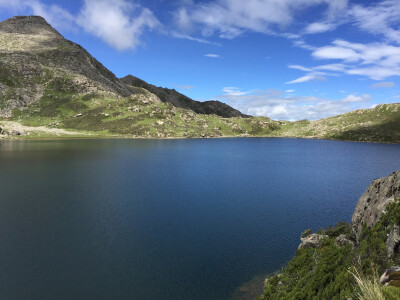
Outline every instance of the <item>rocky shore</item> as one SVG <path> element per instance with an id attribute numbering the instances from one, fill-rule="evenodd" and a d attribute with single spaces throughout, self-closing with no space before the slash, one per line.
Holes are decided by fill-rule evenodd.
<path id="1" fill-rule="evenodd" d="M 400 170 L 386 177 L 373 180 L 363 195 L 359 198 L 353 214 L 351 223 L 342 222 L 333 227 L 329 227 L 314 234 L 309 228 L 301 236 L 301 242 L 293 259 L 281 271 L 266 279 L 264 293 L 259 299 L 344 299 L 353 298 L 355 294 L 353 277 L 349 271 L 353 269 L 361 272 L 366 279 L 377 273 L 382 274 L 379 281 L 384 295 L 392 299 L 393 294 L 400 296 L 400 289 L 395 289 L 400 286 L 400 267 L 396 266 L 400 257 Z"/>

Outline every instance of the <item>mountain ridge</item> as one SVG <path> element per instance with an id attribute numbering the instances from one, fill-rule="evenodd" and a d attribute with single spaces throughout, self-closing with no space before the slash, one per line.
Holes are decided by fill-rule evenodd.
<path id="1" fill-rule="evenodd" d="M 284 121 L 274 121 L 267 117 L 248 116 L 220 101 L 195 101 L 173 89 L 157 87 L 131 75 L 119 79 L 79 45 L 66 39 L 43 18 L 36 16 L 16 16 L 0 23 L 0 116 L 3 120 L 1 137 L 11 137 L 14 127 L 27 128 L 25 137 L 51 137 L 52 134 L 40 133 L 30 129 L 37 126 L 67 130 L 83 136 L 89 135 L 103 137 L 113 136 L 151 138 L 236 137 L 292 137 L 393 143 L 400 143 L 400 104 L 384 104 L 368 110 L 361 110 L 325 119 L 314 121 L 303 120 L 294 122 Z M 25 127 L 14 126 L 16 122 Z"/>
<path id="2" fill-rule="evenodd" d="M 241 112 L 220 101 L 212 100 L 202 102 L 194 100 L 178 92 L 174 89 L 165 88 L 156 86 L 148 83 L 143 80 L 132 75 L 128 75 L 120 79 L 122 82 L 128 85 L 143 88 L 156 95 L 160 98 L 161 101 L 170 103 L 177 107 L 188 109 L 200 114 L 215 114 L 225 118 L 238 117 L 251 117 L 243 114 Z"/>

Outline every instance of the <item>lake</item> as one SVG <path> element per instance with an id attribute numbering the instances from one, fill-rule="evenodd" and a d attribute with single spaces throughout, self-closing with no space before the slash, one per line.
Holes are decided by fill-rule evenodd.
<path id="1" fill-rule="evenodd" d="M 230 299 L 236 288 L 256 276 L 276 271 L 292 257 L 299 243 L 299 236 L 307 227 L 316 230 L 341 221 L 350 221 L 356 202 L 373 179 L 385 176 L 400 168 L 400 145 L 342 142 L 336 141 L 268 138 L 245 138 L 241 139 L 145 140 L 84 140 L 0 141 L 0 298 L 5 299 Z"/>

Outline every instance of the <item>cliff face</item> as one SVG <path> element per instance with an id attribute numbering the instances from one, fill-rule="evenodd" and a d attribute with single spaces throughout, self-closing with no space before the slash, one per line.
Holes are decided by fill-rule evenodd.
<path id="1" fill-rule="evenodd" d="M 388 203 L 393 202 L 396 198 L 400 198 L 400 170 L 393 173 L 387 177 L 377 179 L 372 182 L 364 194 L 359 199 L 352 217 L 352 227 L 358 243 L 360 238 L 363 225 L 364 223 L 368 228 L 372 228 L 380 219 L 385 210 Z M 388 238 L 386 242 L 388 256 L 392 256 L 398 247 L 398 243 L 400 240 L 400 230 L 398 224 L 395 224 L 390 230 Z"/>

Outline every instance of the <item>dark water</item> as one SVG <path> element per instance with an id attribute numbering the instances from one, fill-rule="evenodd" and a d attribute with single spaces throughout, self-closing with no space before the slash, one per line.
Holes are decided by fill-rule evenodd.
<path id="1" fill-rule="evenodd" d="M 0 299 L 229 299 L 236 288 L 256 275 L 274 271 L 290 259 L 299 243 L 299 234 L 306 228 L 318 229 L 341 220 L 350 221 L 356 202 L 373 178 L 385 176 L 400 168 L 400 145 L 392 145 L 291 139 L 220 139 L 216 140 L 173 140 L 167 141 L 99 140 L 27 141 L 0 141 Z"/>

